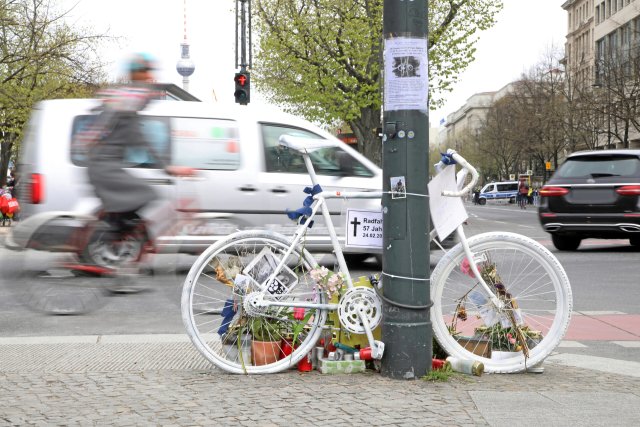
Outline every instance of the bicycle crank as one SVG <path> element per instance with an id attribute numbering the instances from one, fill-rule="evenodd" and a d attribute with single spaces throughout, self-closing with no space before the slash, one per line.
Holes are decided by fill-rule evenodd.
<path id="1" fill-rule="evenodd" d="M 372 288 L 362 287 L 356 287 L 347 290 L 340 300 L 339 303 L 338 313 L 339 319 L 343 327 L 351 333 L 362 334 L 366 333 L 365 327 L 359 315 L 365 316 L 372 331 L 379 325 L 382 319 L 382 302 L 377 294 Z"/>

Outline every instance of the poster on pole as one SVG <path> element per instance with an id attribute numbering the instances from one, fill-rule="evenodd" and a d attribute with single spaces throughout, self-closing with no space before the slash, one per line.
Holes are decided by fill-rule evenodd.
<path id="1" fill-rule="evenodd" d="M 347 209 L 346 221 L 345 228 L 346 232 L 345 247 L 358 248 L 363 248 L 380 249 L 382 246 L 383 235 L 382 214 L 382 210 Z"/>
<path id="2" fill-rule="evenodd" d="M 426 112 L 428 108 L 428 61 L 427 40 L 423 38 L 398 37 L 385 40 L 384 53 L 384 64 L 385 68 L 384 83 L 384 111 L 407 110 L 418 110 Z"/>

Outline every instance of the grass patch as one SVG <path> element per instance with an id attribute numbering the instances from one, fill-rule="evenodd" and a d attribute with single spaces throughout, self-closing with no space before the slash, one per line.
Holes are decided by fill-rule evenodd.
<path id="1" fill-rule="evenodd" d="M 449 381 L 452 377 L 458 374 L 452 370 L 450 366 L 447 365 L 441 369 L 435 370 L 431 370 L 429 373 L 422 377 L 423 380 L 433 382 L 445 382 Z"/>

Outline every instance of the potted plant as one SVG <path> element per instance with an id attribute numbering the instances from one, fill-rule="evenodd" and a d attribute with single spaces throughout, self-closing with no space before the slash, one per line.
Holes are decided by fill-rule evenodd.
<path id="1" fill-rule="evenodd" d="M 265 316 L 258 316 L 251 319 L 249 323 L 249 330 L 252 336 L 252 341 L 251 345 L 253 364 L 257 366 L 273 363 L 280 357 L 281 350 L 280 348 L 282 336 L 280 325 L 280 321 L 278 319 Z"/>

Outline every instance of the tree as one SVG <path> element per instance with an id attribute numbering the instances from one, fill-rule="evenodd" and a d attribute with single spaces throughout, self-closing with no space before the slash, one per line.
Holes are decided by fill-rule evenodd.
<path id="1" fill-rule="evenodd" d="M 327 123 L 347 122 L 358 139 L 358 149 L 379 164 L 381 159 L 381 143 L 376 130 L 381 127 L 381 74 L 383 40 L 382 21 L 383 0 L 255 0 L 256 30 L 260 39 L 254 70 L 256 84 L 270 101 L 311 120 Z M 430 107 L 434 108 L 442 103 L 444 94 L 451 90 L 459 75 L 474 58 L 478 32 L 491 27 L 495 22 L 495 17 L 502 7 L 502 0 L 429 0 L 429 15 Z"/>
<path id="2" fill-rule="evenodd" d="M 568 113 L 567 106 L 565 74 L 560 61 L 563 56 L 561 52 L 551 49 L 540 62 L 533 66 L 529 72 L 521 78 L 514 94 L 517 100 L 517 110 L 521 118 L 520 123 L 521 141 L 526 156 L 522 159 L 525 163 L 520 167 L 531 169 L 539 173 L 545 171 L 545 162 L 551 161 L 556 167 L 567 146 L 566 129 Z"/>
<path id="3" fill-rule="evenodd" d="M 518 172 L 518 166 L 522 158 L 525 145 L 522 134 L 518 131 L 522 124 L 522 117 L 518 110 L 518 99 L 513 95 L 509 94 L 493 102 L 484 121 L 481 131 L 476 139 L 475 150 L 480 153 L 477 164 L 485 180 L 492 176 L 498 180 L 507 180 L 510 174 Z"/>
<path id="4" fill-rule="evenodd" d="M 0 19 L 2 23 L 0 30 L 0 186 L 6 182 L 6 172 L 10 159 L 17 154 L 19 141 L 33 106 L 37 101 L 49 98 L 85 96 L 92 92 L 99 83 L 104 80 L 103 65 L 98 58 L 97 48 L 105 36 L 95 35 L 83 28 L 72 28 L 64 21 L 65 13 L 56 13 L 50 0 L 1 0 L 0 5 Z"/>
<path id="5" fill-rule="evenodd" d="M 602 56 L 596 63 L 596 90 L 594 108 L 596 114 L 602 119 L 599 133 L 605 135 L 607 143 L 607 148 L 629 148 L 629 141 L 632 133 L 638 134 L 640 130 L 640 112 L 638 108 L 638 100 L 640 96 L 640 55 L 637 46 L 631 47 L 627 46 L 618 50 L 613 50 Z"/>
<path id="6" fill-rule="evenodd" d="M 600 127 L 600 114 L 596 111 L 598 99 L 592 87 L 592 78 L 586 79 L 580 70 L 574 72 L 572 69 L 566 69 L 564 95 L 567 104 L 565 121 L 566 147 L 569 152 L 573 152 L 581 149 L 592 150 L 596 149 L 598 142 L 598 131 Z"/>

